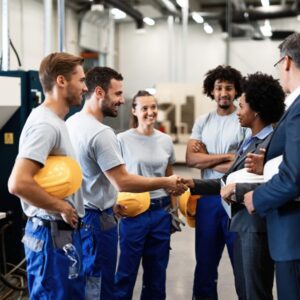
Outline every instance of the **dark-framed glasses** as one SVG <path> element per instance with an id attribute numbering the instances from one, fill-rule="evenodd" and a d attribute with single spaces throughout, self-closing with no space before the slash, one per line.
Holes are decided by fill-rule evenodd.
<path id="1" fill-rule="evenodd" d="M 277 67 L 285 58 L 285 56 L 281 57 L 274 65 L 274 67 Z"/>

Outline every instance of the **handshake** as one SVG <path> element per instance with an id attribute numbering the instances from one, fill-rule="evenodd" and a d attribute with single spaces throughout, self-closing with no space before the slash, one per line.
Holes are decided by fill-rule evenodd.
<path id="1" fill-rule="evenodd" d="M 165 187 L 168 193 L 174 195 L 174 196 L 178 196 L 182 194 L 189 188 L 190 188 L 194 187 L 194 183 L 193 179 L 186 179 L 181 177 L 177 175 L 171 175 L 173 176 L 165 177 L 168 181 L 166 187 Z"/>

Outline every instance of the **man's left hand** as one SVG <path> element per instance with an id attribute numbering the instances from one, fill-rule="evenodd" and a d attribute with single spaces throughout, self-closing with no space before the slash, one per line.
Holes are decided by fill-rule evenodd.
<path id="1" fill-rule="evenodd" d="M 255 213 L 255 208 L 253 202 L 253 191 L 251 191 L 247 193 L 244 196 L 244 203 L 247 209 L 249 214 L 251 214 Z"/>

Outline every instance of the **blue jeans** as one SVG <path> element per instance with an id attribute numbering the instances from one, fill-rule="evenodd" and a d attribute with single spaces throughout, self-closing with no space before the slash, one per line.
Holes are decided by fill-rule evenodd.
<path id="1" fill-rule="evenodd" d="M 120 223 L 120 254 L 119 263 L 115 279 L 115 291 L 116 299 L 132 299 L 133 291 L 141 259 L 144 271 L 143 278 L 143 287 L 141 297 L 144 300 L 160 300 L 166 298 L 165 286 L 166 282 L 166 271 L 168 263 L 170 246 L 171 218 L 170 214 L 162 208 L 153 210 L 149 210 L 133 218 L 123 218 Z"/>
<path id="2" fill-rule="evenodd" d="M 228 217 L 223 207 L 222 206 L 220 196 L 216 195 L 217 196 L 204 196 L 198 200 L 196 214 L 196 228 L 195 232 L 196 246 L 196 265 L 194 277 L 194 282 L 193 293 L 196 299 L 218 299 L 217 291 L 218 267 L 223 251 L 226 244 L 231 262 L 233 265 L 233 244 L 236 234 L 228 231 Z"/>
<path id="3" fill-rule="evenodd" d="M 83 267 L 86 278 L 86 289 L 85 294 L 86 300 L 93 299 L 110 300 L 114 300 L 114 277 L 116 268 L 118 235 L 117 232 L 117 224 L 114 219 L 112 207 L 102 212 L 99 210 L 86 209 L 86 213 L 83 219 L 83 227 L 80 231 L 82 242 Z"/>
<path id="4" fill-rule="evenodd" d="M 28 219 L 23 240 L 27 265 L 28 288 L 31 300 L 46 300 L 53 299 L 57 300 L 84 299 L 84 279 L 82 267 L 79 270 L 79 276 L 74 279 L 68 279 L 70 261 L 62 249 L 54 248 L 50 227 L 40 226 Z M 72 231 L 72 243 L 75 247 L 80 258 L 81 258 L 81 243 L 80 236 L 78 231 Z"/>

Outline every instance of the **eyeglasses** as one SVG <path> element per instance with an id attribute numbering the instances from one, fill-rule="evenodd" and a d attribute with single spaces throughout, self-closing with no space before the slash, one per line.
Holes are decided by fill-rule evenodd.
<path id="1" fill-rule="evenodd" d="M 280 58 L 274 65 L 274 67 L 276 67 L 284 60 L 286 56 L 284 56 Z"/>

